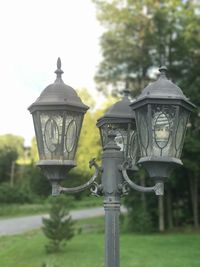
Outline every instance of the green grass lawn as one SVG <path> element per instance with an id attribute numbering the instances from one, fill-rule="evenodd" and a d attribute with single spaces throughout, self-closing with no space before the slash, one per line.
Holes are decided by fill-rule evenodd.
<path id="1" fill-rule="evenodd" d="M 67 245 L 63 252 L 53 255 L 46 254 L 44 246 L 48 242 L 41 231 L 34 231 L 21 235 L 0 237 L 0 267 L 13 267 L 17 266 L 22 267 L 42 267 L 42 263 L 46 263 L 48 267 L 104 267 L 104 247 L 103 224 L 103 218 L 99 218 L 97 219 L 93 219 L 83 220 L 76 223 L 77 228 L 82 227 L 83 229 L 82 233 L 75 236 Z M 157 234 L 147 235 L 122 234 L 120 239 L 121 261 L 121 267 L 200 267 L 200 233 L 178 234 L 165 234 L 161 235 Z"/>

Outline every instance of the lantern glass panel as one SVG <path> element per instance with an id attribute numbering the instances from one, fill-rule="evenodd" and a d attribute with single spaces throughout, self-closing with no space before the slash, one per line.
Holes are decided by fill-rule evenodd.
<path id="1" fill-rule="evenodd" d="M 115 135 L 116 135 L 115 140 L 116 144 L 120 147 L 120 151 L 124 152 L 125 159 L 130 158 L 134 164 L 135 164 L 137 153 L 137 147 L 138 149 L 137 140 L 137 135 L 132 123 L 107 123 L 100 127 L 101 132 L 102 146 L 105 147 L 105 146 L 108 142 L 109 141 L 108 136 L 110 130 L 114 131 Z"/>
<path id="2" fill-rule="evenodd" d="M 174 129 L 176 126 L 176 118 L 178 114 L 178 110 L 179 108 L 178 106 L 170 105 L 151 105 L 152 130 L 152 154 L 155 156 L 159 157 L 166 156 L 166 157 L 171 156 L 173 157 L 173 137 Z"/>
<path id="3" fill-rule="evenodd" d="M 179 118 L 175 134 L 175 157 L 180 158 L 181 156 L 183 146 L 184 142 L 185 135 L 187 127 L 187 124 L 189 119 L 189 115 L 190 115 L 189 111 L 181 107 L 179 113 Z"/>
<path id="4" fill-rule="evenodd" d="M 143 157 L 155 156 L 156 157 L 173 157 L 180 158 L 183 144 L 184 140 L 185 132 L 186 127 L 189 116 L 189 112 L 183 108 L 178 105 L 154 104 L 150 104 L 145 106 L 144 106 L 136 111 L 136 118 L 138 126 L 138 133 L 141 155 Z"/>
<path id="5" fill-rule="evenodd" d="M 140 153 L 142 157 L 146 157 L 148 155 L 149 143 L 149 137 L 150 139 L 149 133 L 149 129 L 147 115 L 147 106 L 145 106 L 135 111 L 136 120 L 138 136 L 138 141 L 140 148 Z"/>
<path id="6" fill-rule="evenodd" d="M 40 160 L 73 160 L 75 156 L 78 141 L 83 117 L 81 114 L 73 112 L 64 111 L 38 111 L 33 114 L 34 123 L 39 152 Z"/>

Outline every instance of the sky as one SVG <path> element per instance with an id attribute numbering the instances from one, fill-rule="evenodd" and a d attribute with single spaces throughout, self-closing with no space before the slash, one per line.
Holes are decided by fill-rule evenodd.
<path id="1" fill-rule="evenodd" d="M 0 135 L 10 133 L 24 137 L 26 146 L 31 144 L 31 140 L 34 135 L 34 130 L 31 115 L 27 109 L 36 99 L 45 87 L 54 82 L 57 58 L 60 57 L 62 62 L 63 78 L 64 82 L 74 88 L 87 88 L 92 95 L 97 98 L 96 93 L 94 78 L 97 66 L 101 59 L 99 40 L 102 33 L 102 29 L 96 18 L 96 10 L 94 5 L 91 0 L 5 0 L 7 1 L 0 0 Z"/>

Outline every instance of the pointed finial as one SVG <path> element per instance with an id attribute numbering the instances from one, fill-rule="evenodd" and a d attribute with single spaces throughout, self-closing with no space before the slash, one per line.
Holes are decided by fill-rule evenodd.
<path id="1" fill-rule="evenodd" d="M 60 69 L 61 69 L 61 61 L 60 57 L 58 57 L 57 62 L 57 68 Z"/>
<path id="2" fill-rule="evenodd" d="M 131 94 L 130 95 L 130 90 L 129 89 L 124 89 L 122 92 L 124 101 L 125 100 L 129 100 L 129 98 Z"/>
<path id="3" fill-rule="evenodd" d="M 61 77 L 64 72 L 61 70 L 61 61 L 60 57 L 58 57 L 57 62 L 57 70 L 55 72 L 57 76 L 56 81 L 56 82 L 61 81 L 62 81 L 62 77 Z"/>
<path id="4" fill-rule="evenodd" d="M 160 77 L 165 78 L 167 78 L 167 67 L 165 66 L 161 66 L 159 69 L 160 73 Z"/>

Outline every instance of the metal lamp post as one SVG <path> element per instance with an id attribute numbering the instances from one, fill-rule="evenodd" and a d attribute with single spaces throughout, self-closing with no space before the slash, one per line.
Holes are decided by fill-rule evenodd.
<path id="1" fill-rule="evenodd" d="M 130 101 L 130 96 L 128 90 L 124 90 L 124 96 L 122 100 L 113 105 L 97 122 L 100 132 L 103 150 L 102 157 L 102 167 L 98 166 L 93 158 L 90 162 L 90 167 L 95 166 L 95 172 L 88 182 L 82 185 L 71 188 L 67 188 L 60 186 L 59 182 L 66 177 L 66 173 L 76 165 L 74 160 L 84 114 L 88 108 L 79 98 L 74 89 L 64 84 L 61 77 L 62 73 L 60 59 L 58 59 L 56 73 L 57 77 L 54 83 L 50 85 L 42 92 L 40 96 L 29 108 L 33 118 L 40 161 L 39 159 L 38 165 L 44 172 L 52 184 L 52 194 L 57 195 L 62 192 L 71 193 L 75 193 L 90 188 L 93 195 L 100 195 L 104 197 L 105 220 L 105 267 L 119 267 L 119 227 L 120 199 L 122 195 L 127 195 L 129 187 L 142 192 L 155 192 L 156 195 L 162 195 L 164 191 L 163 181 L 169 176 L 172 169 L 177 165 L 182 164 L 180 159 L 181 151 L 183 145 L 186 126 L 190 113 L 194 106 L 183 94 L 180 88 L 171 82 L 166 77 L 166 67 L 160 69 L 161 74 L 159 79 L 154 83 L 146 87 L 138 98 L 134 101 Z M 141 157 L 138 162 L 146 168 L 150 176 L 155 179 L 155 185 L 151 187 L 144 187 L 136 184 L 129 178 L 129 174 L 133 175 L 136 170 L 137 172 L 136 162 L 138 158 L 138 142 L 139 144 Z M 100 183 L 96 182 L 99 175 L 101 178 Z"/>

